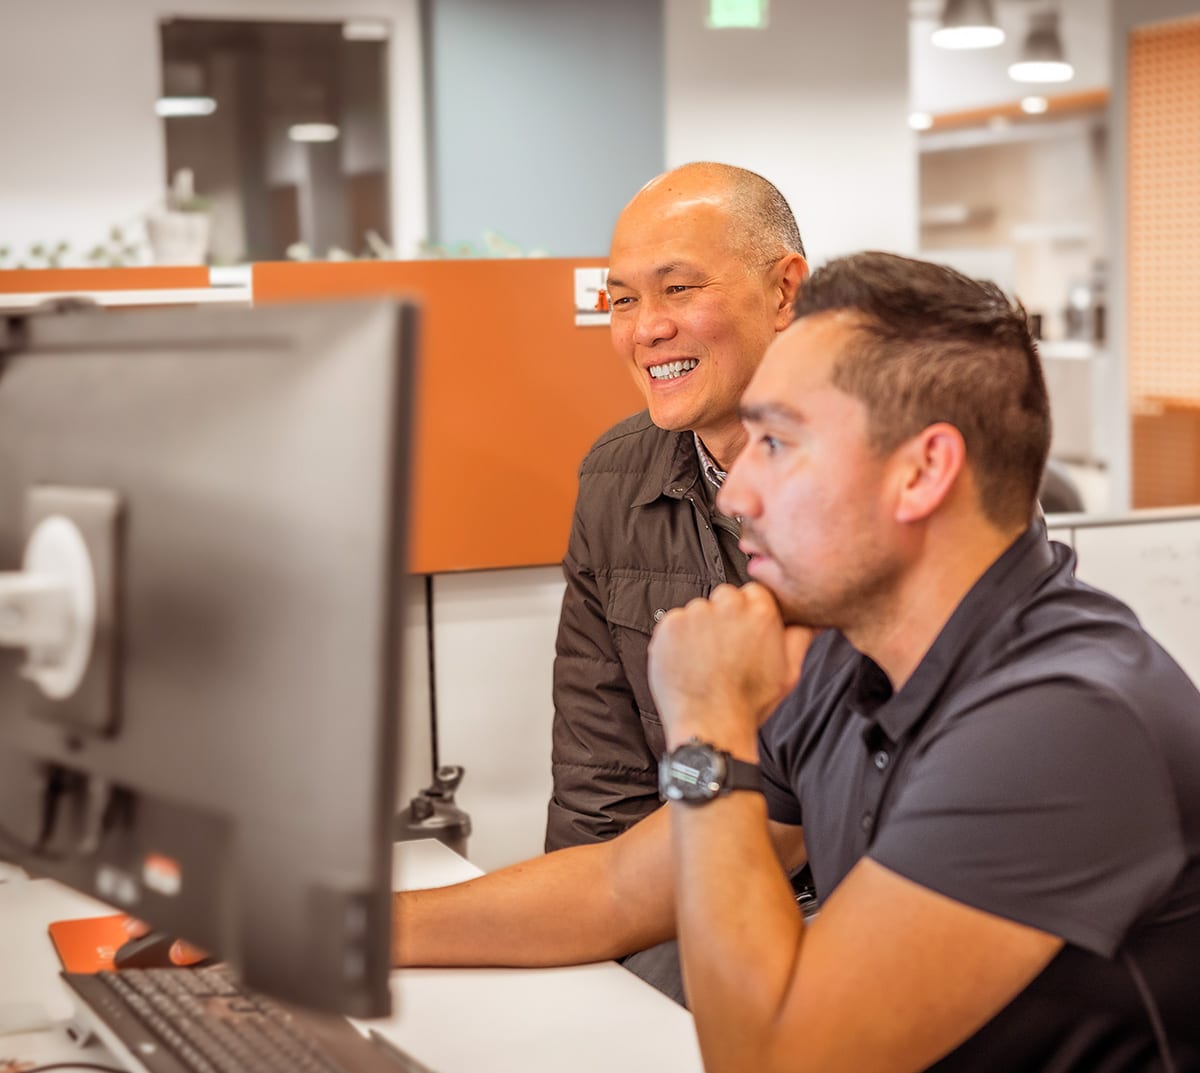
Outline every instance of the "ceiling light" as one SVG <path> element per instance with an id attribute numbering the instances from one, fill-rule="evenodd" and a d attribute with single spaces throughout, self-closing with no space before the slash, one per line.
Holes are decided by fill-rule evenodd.
<path id="1" fill-rule="evenodd" d="M 339 128 L 333 123 L 297 123 L 290 126 L 287 134 L 291 140 L 298 142 L 314 143 L 335 141 L 339 136 Z"/>
<path id="2" fill-rule="evenodd" d="M 1010 77 L 1016 81 L 1031 83 L 1052 83 L 1069 81 L 1075 74 L 1071 64 L 1065 60 L 1062 42 L 1059 34 L 1058 15 L 1056 11 L 1031 13 L 1028 31 L 1023 44 L 1019 60 L 1008 68 Z"/>
<path id="3" fill-rule="evenodd" d="M 1044 96 L 1025 96 L 1020 102 L 1021 109 L 1025 114 L 1032 115 L 1038 115 L 1046 113 L 1048 109 L 1048 101 Z"/>
<path id="4" fill-rule="evenodd" d="M 932 44 L 945 49 L 977 49 L 997 46 L 1005 40 L 1005 34 L 996 21 L 990 0 L 946 0 L 940 25 L 932 34 Z"/>
<path id="5" fill-rule="evenodd" d="M 929 130 L 933 125 L 933 118 L 928 112 L 912 112 L 908 118 L 908 124 L 913 130 L 920 131 Z"/>
<path id="6" fill-rule="evenodd" d="M 212 114 L 216 109 L 216 100 L 206 96 L 165 96 L 157 99 L 155 106 L 155 111 L 158 116 L 165 117 L 203 116 Z"/>

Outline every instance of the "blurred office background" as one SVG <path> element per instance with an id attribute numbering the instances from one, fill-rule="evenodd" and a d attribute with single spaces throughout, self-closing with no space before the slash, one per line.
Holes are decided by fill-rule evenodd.
<path id="1" fill-rule="evenodd" d="M 1194 249 L 1200 236 L 1200 0 L 992 0 L 992 12 L 1006 39 L 994 48 L 951 52 L 930 42 L 948 10 L 944 0 L 774 0 L 761 4 L 699 0 L 106 0 L 6 0 L 0 11 L 0 264 L 153 263 L 152 222 L 166 212 L 201 212 L 207 221 L 205 258 L 220 266 L 288 257 L 604 256 L 615 215 L 643 181 L 664 168 L 697 158 L 736 162 L 772 178 L 793 205 L 813 264 L 865 247 L 925 255 L 998 280 L 1037 316 L 1055 416 L 1054 456 L 1093 513 L 1200 501 L 1200 310 Z M 549 659 L 561 585 L 556 567 L 436 577 L 436 632 L 448 667 L 469 660 L 476 673 L 437 680 L 438 710 L 472 714 L 444 722 L 439 755 L 469 767 L 462 797 L 474 813 L 485 867 L 537 850 L 548 782 Z M 1073 70 L 1069 81 L 1029 86 L 1009 76 L 1033 28 L 1052 26 Z M 515 766 L 489 763 L 488 756 L 511 756 L 515 724 L 529 747 Z M 413 604 L 414 651 L 419 653 L 425 612 Z M 724 17 L 760 25 L 719 28 Z"/>

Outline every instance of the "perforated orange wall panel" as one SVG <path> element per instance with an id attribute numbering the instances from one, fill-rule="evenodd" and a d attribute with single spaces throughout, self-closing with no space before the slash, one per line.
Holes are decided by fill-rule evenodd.
<path id="1" fill-rule="evenodd" d="M 1135 408 L 1148 399 L 1173 399 L 1200 403 L 1200 16 L 1137 29 L 1130 35 L 1128 81 L 1127 242 L 1129 391 Z"/>
<path id="2" fill-rule="evenodd" d="M 1129 35 L 1127 95 L 1127 359 L 1129 402 L 1132 415 L 1132 505 L 1139 508 L 1200 502 L 1200 439 L 1200 159 L 1200 16 L 1137 28 Z"/>

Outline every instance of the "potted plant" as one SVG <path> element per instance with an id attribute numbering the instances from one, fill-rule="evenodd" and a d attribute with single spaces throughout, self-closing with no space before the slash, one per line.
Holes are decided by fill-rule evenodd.
<path id="1" fill-rule="evenodd" d="M 147 216 L 146 228 L 154 262 L 158 264 L 205 264 L 208 256 L 210 228 L 210 204 L 208 200 L 195 194 L 192 169 L 179 169 L 174 175 L 165 208 Z"/>

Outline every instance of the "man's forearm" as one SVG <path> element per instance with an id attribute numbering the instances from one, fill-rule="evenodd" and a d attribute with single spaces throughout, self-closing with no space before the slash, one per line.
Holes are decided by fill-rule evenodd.
<path id="1" fill-rule="evenodd" d="M 671 804 L 672 852 L 676 870 L 678 928 L 688 1002 L 695 1016 L 706 1069 L 711 1072 L 769 1069 L 763 1048 L 772 1038 L 771 1027 L 786 999 L 803 938 L 804 924 L 785 874 L 780 866 L 767 829 L 765 800 L 756 793 L 740 792 L 699 807 Z"/>
<path id="2" fill-rule="evenodd" d="M 663 850 L 664 831 L 641 830 L 643 824 L 611 842 L 562 850 L 452 887 L 399 893 L 394 897 L 392 959 L 396 965 L 474 965 L 543 966 L 583 963 L 616 957 L 653 945 L 674 934 L 674 919 L 668 856 Z"/>

